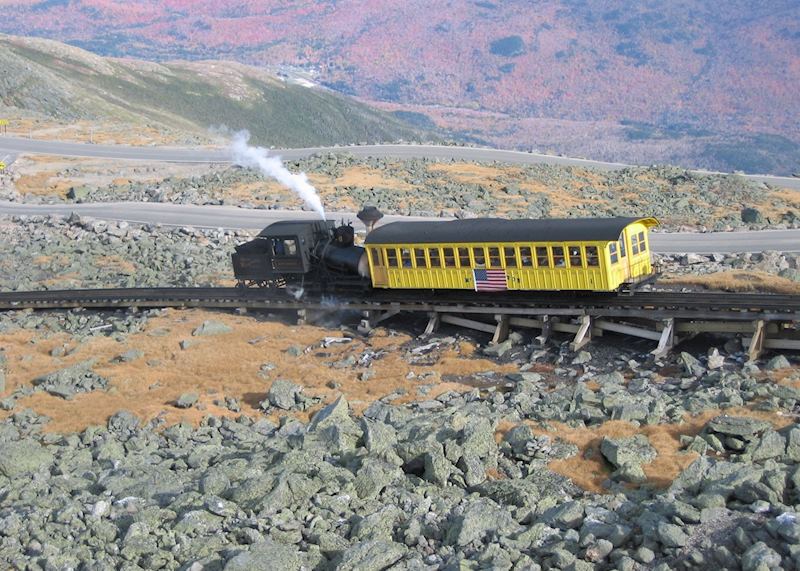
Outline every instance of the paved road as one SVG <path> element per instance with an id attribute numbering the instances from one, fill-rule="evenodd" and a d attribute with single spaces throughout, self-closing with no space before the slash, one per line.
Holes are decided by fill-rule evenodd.
<path id="1" fill-rule="evenodd" d="M 337 152 L 346 152 L 359 157 L 428 158 L 469 160 L 474 161 L 494 161 L 518 164 L 545 164 L 588 167 L 603 170 L 615 170 L 631 166 L 626 164 L 605 162 L 496 149 L 450 146 L 422 145 L 366 145 L 368 146 L 318 147 L 295 149 L 276 149 L 275 153 L 286 159 L 292 160 L 306 157 L 316 153 Z M 206 163 L 210 162 L 223 163 L 231 162 L 230 154 L 226 150 L 195 148 L 112 146 L 37 140 L 0 136 L 0 154 L 13 153 L 43 154 L 106 158 L 111 159 L 180 162 Z M 766 175 L 743 175 L 752 180 L 766 182 L 773 185 L 800 190 L 800 178 L 778 177 Z M 692 171 L 702 173 L 706 171 Z"/>
<path id="2" fill-rule="evenodd" d="M 210 206 L 178 205 L 158 203 L 106 203 L 35 205 L 6 202 L 0 202 L 0 215 L 29 214 L 45 214 L 68 215 L 72 212 L 101 219 L 124 221 L 135 223 L 158 223 L 168 226 L 189 226 L 209 228 L 244 229 L 260 229 L 274 221 L 282 219 L 316 219 L 315 213 L 299 211 L 243 209 L 229 206 Z M 652 235 L 651 244 L 654 251 L 664 253 L 693 252 L 698 253 L 711 253 L 750 252 L 770 250 L 800 252 L 800 230 L 771 230 L 755 232 L 703 233 L 682 233 L 678 234 L 656 233 Z M 355 221 L 357 227 L 361 226 L 352 213 L 337 213 L 328 214 L 329 219 Z M 403 217 L 387 215 L 382 222 L 388 222 L 400 219 L 411 220 L 424 218 Z"/>

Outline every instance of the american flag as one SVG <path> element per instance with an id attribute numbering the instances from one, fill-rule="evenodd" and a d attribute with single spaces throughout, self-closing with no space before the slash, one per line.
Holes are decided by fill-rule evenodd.
<path id="1" fill-rule="evenodd" d="M 507 280 L 505 270 L 500 269 L 496 270 L 474 269 L 474 277 L 475 291 L 502 291 L 507 290 Z"/>

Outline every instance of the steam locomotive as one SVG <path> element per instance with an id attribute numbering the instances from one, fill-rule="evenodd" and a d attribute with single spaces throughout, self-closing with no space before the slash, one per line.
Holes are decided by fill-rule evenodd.
<path id="1" fill-rule="evenodd" d="M 325 292 L 335 289 L 366 289 L 370 286 L 368 261 L 364 248 L 354 245 L 354 228 L 350 225 L 336 225 L 333 221 L 283 221 L 274 223 L 264 229 L 252 240 L 236 247 L 232 257 L 234 272 L 238 287 L 286 288 L 288 292 L 296 295 L 305 290 L 313 289 Z"/>

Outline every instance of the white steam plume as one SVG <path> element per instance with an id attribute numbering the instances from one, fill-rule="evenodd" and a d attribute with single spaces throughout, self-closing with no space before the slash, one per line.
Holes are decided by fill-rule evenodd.
<path id="1" fill-rule="evenodd" d="M 289 171 L 278 156 L 269 156 L 268 149 L 247 145 L 251 134 L 245 130 L 234 134 L 230 148 L 233 156 L 233 162 L 240 166 L 257 169 L 267 176 L 273 178 L 296 193 L 305 203 L 309 207 L 318 213 L 322 219 L 326 219 L 324 209 L 320 198 L 315 188 L 310 183 L 305 173 L 296 174 Z"/>

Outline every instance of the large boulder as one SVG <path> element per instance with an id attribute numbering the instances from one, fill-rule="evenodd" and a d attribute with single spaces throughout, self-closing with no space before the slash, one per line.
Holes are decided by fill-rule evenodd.
<path id="1" fill-rule="evenodd" d="M 391 568 L 405 555 L 408 550 L 404 545 L 391 541 L 378 539 L 359 542 L 347 549 L 342 555 L 336 566 L 337 571 L 380 571 Z"/>
<path id="2" fill-rule="evenodd" d="M 296 547 L 277 543 L 271 540 L 267 540 L 254 544 L 249 551 L 241 552 L 227 561 L 223 571 L 296 571 L 302 568 L 305 563 L 305 557 Z"/>
<path id="3" fill-rule="evenodd" d="M 267 394 L 267 399 L 272 406 L 285 410 L 291 410 L 295 408 L 302 399 L 298 398 L 304 387 L 285 379 L 277 379 L 272 384 Z"/>
<path id="4" fill-rule="evenodd" d="M 642 465 L 651 463 L 656 457 L 657 453 L 645 435 L 639 434 L 632 437 L 616 438 L 604 437 L 601 442 L 600 452 L 616 469 L 614 476 L 625 481 L 640 483 L 646 480 Z"/>
<path id="5" fill-rule="evenodd" d="M 764 217 L 762 213 L 756 208 L 747 207 L 742 209 L 740 215 L 742 222 L 749 224 L 760 224 L 764 223 Z"/>
<path id="6" fill-rule="evenodd" d="M 192 331 L 192 336 L 209 336 L 222 334 L 231 332 L 232 328 L 219 321 L 213 320 L 206 320 L 199 326 Z"/>
<path id="7" fill-rule="evenodd" d="M 332 452 L 340 452 L 354 450 L 358 441 L 362 438 L 362 430 L 351 417 L 348 403 L 344 396 L 340 396 L 336 400 L 319 411 L 313 418 L 308 428 L 307 442 L 315 441 Z"/>
<path id="8" fill-rule="evenodd" d="M 13 478 L 38 471 L 42 467 L 52 464 L 54 458 L 51 452 L 32 439 L 0 443 L 0 473 L 9 478 Z"/>
<path id="9" fill-rule="evenodd" d="M 455 522 L 447 532 L 446 542 L 450 544 L 464 547 L 474 542 L 479 543 L 487 539 L 496 539 L 518 531 L 519 526 L 514 520 L 508 510 L 499 506 L 490 500 L 482 498 L 468 505 L 461 516 L 457 518 Z"/>

